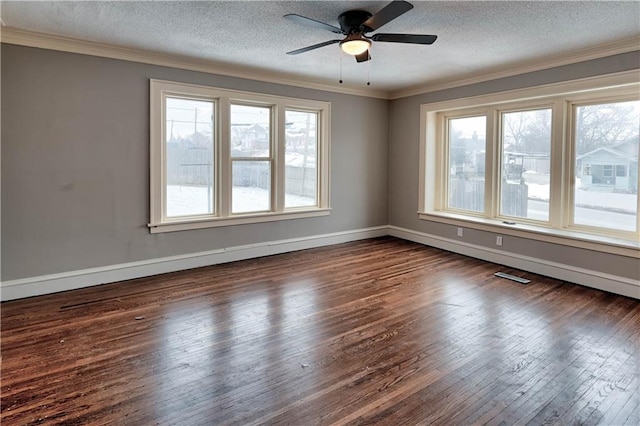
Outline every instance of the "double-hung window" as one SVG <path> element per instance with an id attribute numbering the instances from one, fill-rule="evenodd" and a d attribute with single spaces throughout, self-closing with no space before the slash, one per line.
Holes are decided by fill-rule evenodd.
<path id="1" fill-rule="evenodd" d="M 640 137 L 640 99 L 636 75 L 630 74 L 602 78 L 601 83 L 596 80 L 577 82 L 462 100 L 447 101 L 422 106 L 421 172 L 419 213 L 421 218 L 501 233 L 605 250 L 616 246 L 638 250 L 640 238 L 638 157 Z"/>
<path id="2" fill-rule="evenodd" d="M 280 97 L 155 80 L 150 81 L 151 219 L 149 225 L 151 232 L 161 232 L 317 216 L 329 214 L 329 153 L 330 103 Z"/>
<path id="3" fill-rule="evenodd" d="M 274 163 L 272 141 L 272 128 L 273 106 L 268 106 L 232 103 L 230 107 L 230 118 L 231 134 L 230 143 L 232 176 L 231 187 L 231 197 L 232 203 L 231 214 L 244 214 L 254 212 L 269 212 L 271 208 L 271 190 L 272 172 Z"/>

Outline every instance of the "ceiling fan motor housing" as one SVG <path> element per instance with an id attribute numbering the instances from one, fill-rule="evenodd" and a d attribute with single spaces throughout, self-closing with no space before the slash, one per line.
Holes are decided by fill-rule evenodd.
<path id="1" fill-rule="evenodd" d="M 341 29 L 344 34 L 347 35 L 355 33 L 363 33 L 373 30 L 363 25 L 363 23 L 369 19 L 372 15 L 370 12 L 359 10 L 350 10 L 352 11 L 347 11 L 338 16 L 338 20 Z"/>

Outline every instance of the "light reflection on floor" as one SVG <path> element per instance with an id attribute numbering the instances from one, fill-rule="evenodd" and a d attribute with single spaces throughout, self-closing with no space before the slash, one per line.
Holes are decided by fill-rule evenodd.
<path id="1" fill-rule="evenodd" d="M 316 298 L 314 287 L 302 280 L 282 285 L 256 285 L 254 289 L 224 301 L 202 300 L 195 310 L 193 302 L 189 300 L 188 309 L 181 309 L 181 301 L 166 306 L 161 329 L 162 343 L 156 355 L 157 362 L 153 372 L 155 379 L 156 418 L 165 418 L 178 410 L 183 410 L 186 403 L 196 409 L 210 403 L 213 395 L 225 393 L 214 403 L 235 416 L 250 415 L 252 407 L 274 406 L 279 399 L 279 394 L 290 395 L 297 386 L 300 393 L 316 382 L 314 365 L 320 360 L 315 359 L 317 340 L 316 329 L 318 318 L 313 317 Z M 272 391 L 254 393 L 247 402 L 235 398 L 235 392 L 228 393 L 228 389 L 242 386 L 241 380 L 252 386 L 273 381 L 287 377 L 286 383 L 268 384 Z M 188 395 L 190 388 L 200 389 L 207 383 L 211 393 L 204 395 Z M 285 342 L 295 342 L 295 346 L 284 346 Z M 276 369 L 278 374 L 271 374 Z"/>

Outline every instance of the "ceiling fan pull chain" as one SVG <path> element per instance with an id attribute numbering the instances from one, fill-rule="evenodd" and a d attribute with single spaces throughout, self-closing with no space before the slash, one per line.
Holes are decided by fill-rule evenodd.
<path id="1" fill-rule="evenodd" d="M 367 86 L 370 86 L 370 66 L 371 60 L 367 61 Z M 370 54 L 370 47 L 367 53 L 369 56 Z"/>
<path id="2" fill-rule="evenodd" d="M 342 50 L 339 50 L 339 54 L 340 72 L 340 76 L 339 83 L 341 84 L 343 83 L 342 74 Z"/>

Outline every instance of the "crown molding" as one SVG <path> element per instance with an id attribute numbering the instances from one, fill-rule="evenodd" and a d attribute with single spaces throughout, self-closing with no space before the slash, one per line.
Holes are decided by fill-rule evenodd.
<path id="1" fill-rule="evenodd" d="M 634 51 L 640 50 L 640 36 L 597 45 L 563 54 L 551 56 L 541 60 L 527 61 L 480 74 L 469 75 L 451 80 L 445 80 L 418 85 L 390 92 L 389 99 L 396 99 L 479 83 L 552 68 Z"/>
<path id="2" fill-rule="evenodd" d="M 528 61 L 479 74 L 470 75 L 413 86 L 392 91 L 379 90 L 343 85 L 338 86 L 285 73 L 268 72 L 260 69 L 192 58 L 183 56 L 122 47 L 106 44 L 22 30 L 2 26 L 0 30 L 0 42 L 4 43 L 108 58 L 188 70 L 311 89 L 374 98 L 391 100 L 479 83 L 605 57 L 640 50 L 640 37 L 634 37 L 553 56 L 540 60 Z"/>
<path id="3" fill-rule="evenodd" d="M 197 59 L 190 57 L 122 47 L 106 44 L 16 29 L 3 26 L 0 30 L 0 42 L 8 44 L 74 53 L 121 60 L 188 70 L 265 82 L 338 93 L 384 99 L 389 99 L 389 92 L 380 90 L 343 85 L 337 86 L 333 84 L 320 82 L 285 73 L 268 72 L 260 69 L 217 62 Z"/>

